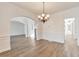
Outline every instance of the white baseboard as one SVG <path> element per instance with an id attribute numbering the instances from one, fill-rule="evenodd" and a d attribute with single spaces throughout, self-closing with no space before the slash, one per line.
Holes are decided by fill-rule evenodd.
<path id="1" fill-rule="evenodd" d="M 6 49 L 1 49 L 0 52 L 1 53 L 5 51 L 11 50 L 11 48 L 4 48 Z"/>
<path id="2" fill-rule="evenodd" d="M 26 35 L 24 34 L 20 34 L 16 35 L 9 35 L 12 36 L 17 36 Z"/>

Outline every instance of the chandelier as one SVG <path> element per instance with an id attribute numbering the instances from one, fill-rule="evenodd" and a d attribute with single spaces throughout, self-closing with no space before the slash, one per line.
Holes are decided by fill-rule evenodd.
<path id="1" fill-rule="evenodd" d="M 39 20 L 44 23 L 48 20 L 50 15 L 45 13 L 45 5 L 44 7 L 45 2 L 43 2 L 43 13 L 40 15 L 38 17 Z"/>

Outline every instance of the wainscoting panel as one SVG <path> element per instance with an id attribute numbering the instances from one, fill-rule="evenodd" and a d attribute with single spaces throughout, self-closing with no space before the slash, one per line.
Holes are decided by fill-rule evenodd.
<path id="1" fill-rule="evenodd" d="M 0 53 L 5 51 L 10 50 L 10 36 L 8 34 L 4 35 L 5 34 L 0 34 Z"/>

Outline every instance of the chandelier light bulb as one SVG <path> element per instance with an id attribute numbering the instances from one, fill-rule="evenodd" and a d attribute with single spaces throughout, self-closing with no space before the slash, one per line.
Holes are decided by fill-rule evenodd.
<path id="1" fill-rule="evenodd" d="M 41 18 L 41 16 L 38 16 L 38 18 Z"/>
<path id="2" fill-rule="evenodd" d="M 50 17 L 49 13 L 48 15 L 47 13 L 47 17 Z"/>
<path id="3" fill-rule="evenodd" d="M 46 15 L 43 13 L 42 16 L 43 17 Z"/>
<path id="4" fill-rule="evenodd" d="M 48 17 L 45 17 L 45 19 L 48 19 Z"/>
<path id="5" fill-rule="evenodd" d="M 43 18 L 44 17 L 41 17 L 41 21 Z"/>

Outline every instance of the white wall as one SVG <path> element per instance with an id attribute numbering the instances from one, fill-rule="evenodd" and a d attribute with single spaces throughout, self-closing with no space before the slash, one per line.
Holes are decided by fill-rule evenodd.
<path id="1" fill-rule="evenodd" d="M 17 22 L 11 22 L 11 35 L 10 33 L 11 36 L 20 35 L 24 35 L 25 33 L 25 28 L 24 27 L 25 25 L 21 23 Z"/>
<path id="2" fill-rule="evenodd" d="M 48 22 L 44 24 L 43 27 L 44 27 L 43 30 L 44 31 L 43 34 L 43 38 L 44 38 L 50 41 L 54 41 L 64 43 L 64 19 L 68 18 L 72 18 L 75 17 L 76 21 L 76 30 L 78 41 L 79 44 L 79 26 L 78 28 L 79 24 L 79 15 L 78 10 L 79 12 L 79 7 L 75 7 L 75 8 L 70 9 L 59 12 L 56 13 L 51 15 L 51 16 L 50 20 L 46 21 Z"/>

